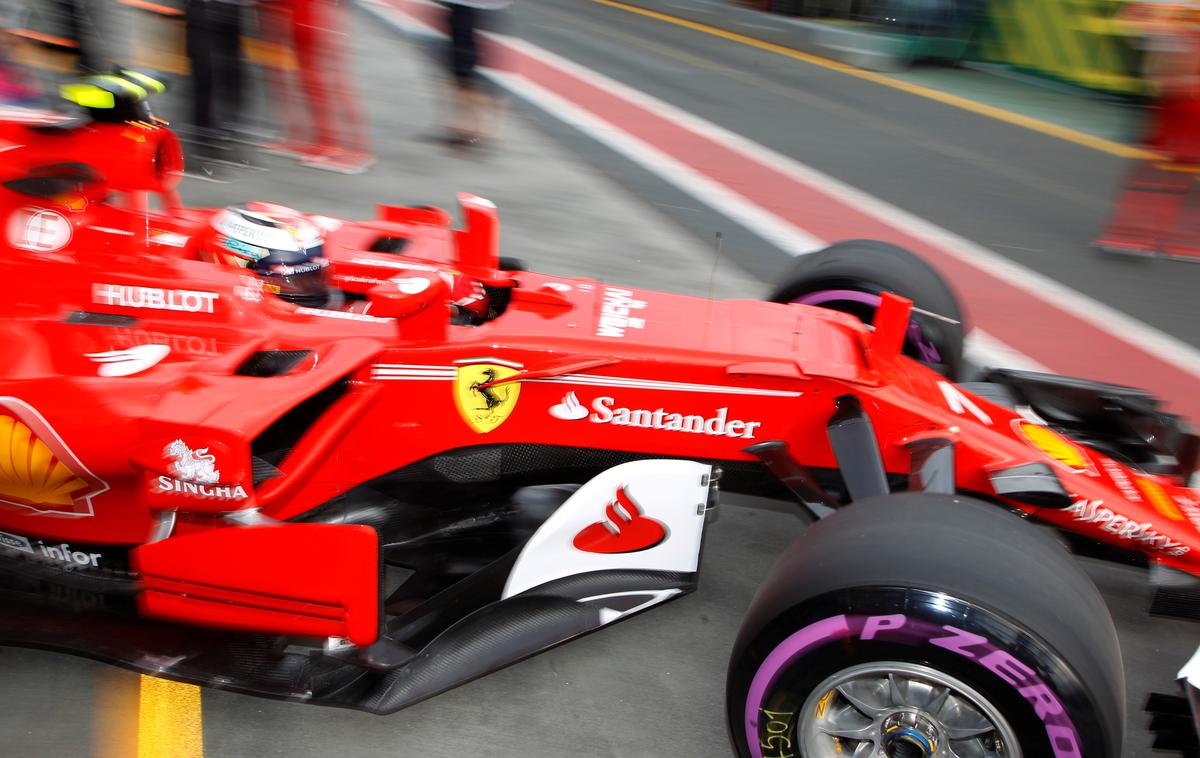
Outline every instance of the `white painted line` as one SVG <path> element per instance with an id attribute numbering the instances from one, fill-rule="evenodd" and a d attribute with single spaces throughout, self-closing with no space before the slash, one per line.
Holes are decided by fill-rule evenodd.
<path id="1" fill-rule="evenodd" d="M 802 254 L 824 248 L 827 243 L 752 203 L 655 148 L 523 77 L 492 71 L 490 76 L 507 89 L 567 124 L 571 125 L 709 206 L 733 219 L 778 248 L 793 254 Z M 998 368 L 1003 367 L 1049 372 L 1049 368 L 976 328 L 968 338 L 967 357 L 975 365 Z"/>
<path id="2" fill-rule="evenodd" d="M 709 385 L 658 380 L 583 374 L 569 374 L 562 376 L 528 379 L 524 381 L 531 382 L 556 383 L 567 383 L 618 388 L 643 389 L 654 389 L 668 391 L 706 392 L 716 394 L 755 395 L 779 397 L 800 397 L 803 392 L 722 385 Z"/>
<path id="3" fill-rule="evenodd" d="M 605 145 L 686 193 L 750 229 L 775 246 L 794 255 L 812 252 L 825 246 L 825 242 L 783 219 L 767 211 L 719 183 L 605 120 L 583 109 L 524 77 L 504 72 L 493 72 L 489 75 L 505 88 Z"/>
<path id="4" fill-rule="evenodd" d="M 383 0 L 361 0 L 362 7 L 368 11 L 378 16 L 404 33 L 419 36 L 445 38 L 445 34 L 403 12 L 391 6 Z"/>
<path id="5" fill-rule="evenodd" d="M 824 247 L 826 242 L 765 210 L 654 147 L 522 76 L 486 69 L 487 75 L 506 89 L 563 122 L 571 125 L 719 212 L 725 214 L 768 242 L 793 255 L 805 254 Z M 763 155 L 775 155 L 777 167 L 792 161 L 665 103 L 538 47 L 517 39 L 496 35 L 498 39 L 530 56 L 544 60 L 596 86 L 682 123 L 688 128 L 714 140 L 737 144 L 737 149 L 752 153 L 755 160 L 764 161 Z M 1036 371 L 1048 371 L 1047 367 L 978 329 L 974 329 L 967 338 L 966 357 L 972 364 L 997 368 L 1005 367 Z M 365 8 L 409 32 L 441 36 L 438 32 L 379 0 L 365 0 Z"/>
<path id="6" fill-rule="evenodd" d="M 1000 368 L 1009 368 L 1033 372 L 1052 373 L 1051 369 L 980 329 L 976 327 L 966 338 L 964 353 L 967 362 L 977 367 Z"/>
<path id="7" fill-rule="evenodd" d="M 1068 287 L 1038 272 L 1020 265 L 984 247 L 864 192 L 835 178 L 649 95 L 521 40 L 501 38 L 504 43 L 556 66 L 588 83 L 649 110 L 750 159 L 764 165 L 912 236 L 923 240 L 951 256 L 1075 315 L 1100 330 L 1112 334 L 1128 344 L 1200 378 L 1200 350 L 1137 319 Z"/>

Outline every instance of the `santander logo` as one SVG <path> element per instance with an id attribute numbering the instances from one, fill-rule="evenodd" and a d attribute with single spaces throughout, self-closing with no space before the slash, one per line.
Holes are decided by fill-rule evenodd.
<path id="1" fill-rule="evenodd" d="M 639 507 L 627 491 L 627 485 L 623 485 L 617 491 L 615 500 L 609 503 L 605 508 L 606 519 L 589 525 L 577 534 L 573 541 L 574 547 L 585 552 L 608 554 L 629 553 L 648 549 L 661 543 L 666 538 L 666 529 L 659 521 L 643 515 Z"/>
<path id="2" fill-rule="evenodd" d="M 729 407 L 718 408 L 712 416 L 674 412 L 662 407 L 656 409 L 619 407 L 615 398 L 606 396 L 597 397 L 586 407 L 572 390 L 564 396 L 561 402 L 548 408 L 550 415 L 557 419 L 574 421 L 586 419 L 592 423 L 631 427 L 735 438 L 754 439 L 756 430 L 762 426 L 762 422 L 730 418 Z"/>
<path id="3" fill-rule="evenodd" d="M 588 416 L 589 412 L 582 404 L 577 397 L 575 392 L 572 391 L 567 393 L 559 404 L 553 406 L 549 409 L 549 413 L 556 418 L 564 420 L 579 420 Z"/>

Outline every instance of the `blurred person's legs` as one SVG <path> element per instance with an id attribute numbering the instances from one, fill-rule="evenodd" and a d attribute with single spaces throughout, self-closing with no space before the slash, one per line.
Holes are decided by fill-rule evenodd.
<path id="1" fill-rule="evenodd" d="M 473 146 L 494 135 L 502 106 L 478 71 L 481 64 L 480 31 L 481 22 L 497 11 L 488 11 L 451 2 L 448 6 L 449 65 L 454 84 L 452 93 L 451 112 L 446 141 L 455 146 Z"/>
<path id="2" fill-rule="evenodd" d="M 39 91 L 34 78 L 20 65 L 12 59 L 11 54 L 20 41 L 15 35 L 10 34 L 9 30 L 15 28 L 19 21 L 19 12 L 15 0 L 0 0 L 0 103 L 19 104 L 33 104 L 39 97 Z"/>
<path id="3" fill-rule="evenodd" d="M 1148 56 L 1147 74 L 1157 83 L 1160 95 L 1147 115 L 1148 126 L 1145 144 L 1156 156 L 1140 162 L 1122 186 L 1111 217 L 1095 244 L 1105 251 L 1150 254 L 1160 253 L 1200 260 L 1200 91 L 1200 30 L 1188 33 L 1181 28 L 1178 32 L 1160 37 Z"/>
<path id="4" fill-rule="evenodd" d="M 1169 170 L 1178 175 L 1180 181 L 1186 185 L 1178 211 L 1163 243 L 1163 253 L 1172 256 L 1200 260 L 1200 81 L 1189 91 L 1176 92 L 1160 104 L 1160 112 L 1167 128 L 1165 151 L 1170 157 Z M 1200 55 L 1200 45 L 1196 51 Z"/>
<path id="5" fill-rule="evenodd" d="M 329 0 L 291 0 L 292 37 L 302 85 L 310 110 L 314 144 L 311 150 L 300 159 L 305 166 L 346 173 L 361 173 L 376 161 L 369 149 L 357 93 L 346 71 L 345 36 L 341 27 L 341 8 Z"/>
<path id="6" fill-rule="evenodd" d="M 32 86 L 29 78 L 19 66 L 6 57 L 6 48 L 0 46 L 0 104 L 31 104 L 38 98 L 37 90 Z M 6 33 L 0 29 L 0 43 L 8 43 L 5 39 Z"/>
<path id="7" fill-rule="evenodd" d="M 311 127 L 300 90 L 294 41 L 292 35 L 292 9 L 289 2 L 265 2 L 258 5 L 258 28 L 262 40 L 276 52 L 274 63 L 263 67 L 267 95 L 276 133 L 274 138 L 261 146 L 266 153 L 299 159 L 312 151 L 313 139 L 310 133 Z"/>
<path id="8" fill-rule="evenodd" d="M 91 72 L 106 71 L 112 68 L 113 63 L 104 41 L 107 37 L 105 27 L 109 10 L 108 5 L 114 0 L 48 0 L 59 16 L 65 36 L 78 44 L 77 68 Z"/>
<path id="9" fill-rule="evenodd" d="M 188 0 L 185 10 L 187 55 L 192 69 L 192 122 L 197 152 L 202 159 L 234 161 L 238 159 L 231 140 L 239 128 L 243 94 L 243 68 L 240 43 L 243 23 L 241 3 L 222 0 Z"/>

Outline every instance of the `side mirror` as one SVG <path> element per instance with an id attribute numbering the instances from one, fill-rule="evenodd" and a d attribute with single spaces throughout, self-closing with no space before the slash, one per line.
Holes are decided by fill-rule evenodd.
<path id="1" fill-rule="evenodd" d="M 370 289 L 367 294 L 370 301 L 370 315 L 385 318 L 396 318 L 398 335 L 401 339 L 421 341 L 435 341 L 447 337 L 450 318 L 448 306 L 449 288 L 445 281 L 434 272 L 405 271 L 389 280 Z"/>
<path id="2" fill-rule="evenodd" d="M 456 266 L 486 279 L 491 277 L 499 268 L 499 221 L 496 206 L 490 201 L 475 195 L 460 193 L 458 197 L 463 217 L 464 229 L 455 232 Z"/>

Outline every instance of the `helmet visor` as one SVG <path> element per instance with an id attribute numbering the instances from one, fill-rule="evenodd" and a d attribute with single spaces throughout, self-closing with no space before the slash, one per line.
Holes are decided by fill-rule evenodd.
<path id="1" fill-rule="evenodd" d="M 265 289 L 285 300 L 302 306 L 317 307 L 325 306 L 329 298 L 329 289 L 327 279 L 327 262 L 324 258 L 291 251 L 276 251 L 269 255 L 252 262 L 249 266 L 263 281 Z"/>

